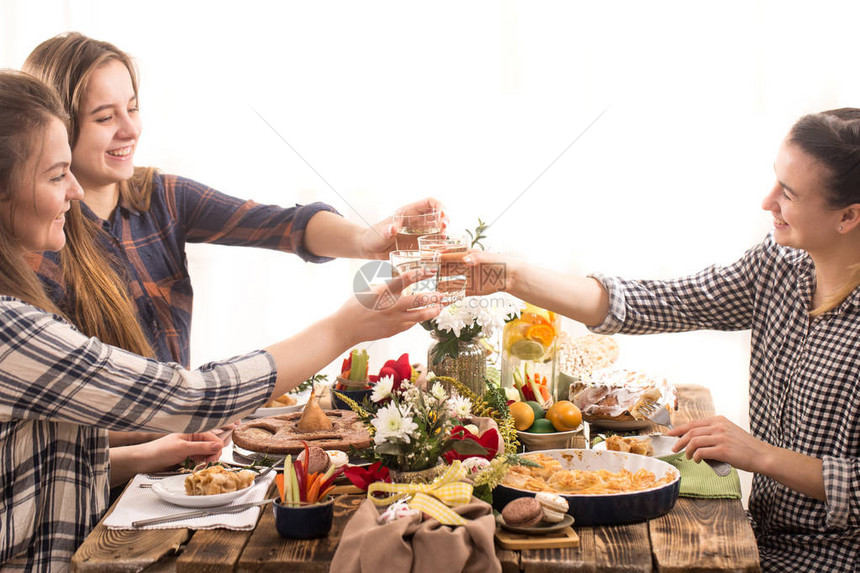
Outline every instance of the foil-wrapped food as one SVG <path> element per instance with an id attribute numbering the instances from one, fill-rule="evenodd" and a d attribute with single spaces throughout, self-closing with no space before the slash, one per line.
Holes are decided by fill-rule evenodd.
<path id="1" fill-rule="evenodd" d="M 675 387 L 664 378 L 655 378 L 641 372 L 621 369 L 603 369 L 593 372 L 588 378 L 570 383 L 570 398 L 580 409 L 584 419 L 590 422 L 607 420 L 623 422 L 641 420 L 647 416 L 638 411 L 643 406 L 655 402 L 672 410 L 677 409 L 677 393 Z"/>

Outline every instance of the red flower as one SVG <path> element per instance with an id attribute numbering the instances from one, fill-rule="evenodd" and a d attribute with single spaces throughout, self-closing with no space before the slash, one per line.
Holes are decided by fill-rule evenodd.
<path id="1" fill-rule="evenodd" d="M 393 380 L 392 392 L 400 392 L 401 385 L 404 380 L 408 381 L 411 379 L 412 369 L 409 359 L 408 353 L 404 353 L 396 360 L 387 360 L 380 370 L 377 378 L 380 379 L 384 377 L 391 376 Z"/>
<path id="2" fill-rule="evenodd" d="M 367 491 L 370 484 L 380 481 L 390 483 L 389 471 L 388 467 L 382 466 L 381 462 L 377 462 L 367 467 L 360 467 L 352 466 L 348 467 L 344 470 L 344 474 L 352 484 L 363 491 Z"/>
<path id="3" fill-rule="evenodd" d="M 457 453 L 452 449 L 445 453 L 444 456 L 446 463 L 450 465 L 455 460 L 459 460 L 463 461 L 469 457 L 480 457 L 490 461 L 495 457 L 498 452 L 498 446 L 500 439 L 498 431 L 494 428 L 486 430 L 481 436 L 477 436 L 462 426 L 455 426 L 451 432 L 451 439 L 458 440 L 470 439 L 480 444 L 487 452 L 485 455 L 469 456 Z"/>

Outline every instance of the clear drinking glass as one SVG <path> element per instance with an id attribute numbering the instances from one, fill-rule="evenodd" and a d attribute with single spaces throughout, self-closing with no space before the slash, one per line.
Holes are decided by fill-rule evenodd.
<path id="1" fill-rule="evenodd" d="M 415 270 L 423 270 L 432 274 L 404 288 L 401 294 L 408 295 L 423 293 L 434 293 L 437 289 L 438 276 L 441 254 L 433 252 L 423 253 L 416 250 L 394 250 L 389 255 L 389 259 L 392 269 L 392 278 L 395 278 L 407 272 Z"/>
<path id="2" fill-rule="evenodd" d="M 464 298 L 469 274 L 469 267 L 462 261 L 470 246 L 466 235 L 453 235 L 433 234 L 422 236 L 418 238 L 419 251 L 424 254 L 429 253 L 438 253 L 440 257 L 440 268 L 438 277 L 437 288 L 441 295 L 443 304 L 449 304 Z"/>
<path id="3" fill-rule="evenodd" d="M 421 236 L 438 233 L 442 230 L 441 214 L 434 209 L 429 211 L 418 214 L 414 213 L 396 213 L 394 216 L 394 223 L 398 230 L 395 240 L 396 249 L 401 250 L 418 250 L 418 238 Z"/>

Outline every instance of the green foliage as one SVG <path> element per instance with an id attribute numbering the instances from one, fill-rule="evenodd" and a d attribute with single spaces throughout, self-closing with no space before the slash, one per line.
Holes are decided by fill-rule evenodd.
<path id="1" fill-rule="evenodd" d="M 302 392 L 310 388 L 312 388 L 314 383 L 322 382 L 328 380 L 328 375 L 324 374 L 317 374 L 304 381 L 295 388 L 287 392 L 290 394 L 297 394 Z"/>
<path id="2" fill-rule="evenodd" d="M 478 247 L 482 250 L 486 250 L 484 246 L 480 241 L 488 237 L 483 233 L 490 227 L 478 217 L 478 224 L 475 229 L 474 232 L 470 230 L 466 230 L 471 240 L 470 248 Z"/>

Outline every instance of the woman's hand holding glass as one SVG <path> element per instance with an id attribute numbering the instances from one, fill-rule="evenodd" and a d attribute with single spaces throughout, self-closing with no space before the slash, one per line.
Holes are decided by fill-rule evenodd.
<path id="1" fill-rule="evenodd" d="M 398 234 L 411 219 L 419 219 L 432 223 L 433 232 L 439 232 L 447 227 L 447 218 L 443 204 L 434 198 L 427 198 L 422 200 L 406 205 L 397 210 L 395 214 L 382 220 L 371 227 L 366 228 L 359 237 L 359 246 L 360 258 L 370 259 L 387 260 L 390 252 L 396 250 Z M 412 248 L 417 249 L 417 245 Z"/>

